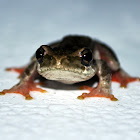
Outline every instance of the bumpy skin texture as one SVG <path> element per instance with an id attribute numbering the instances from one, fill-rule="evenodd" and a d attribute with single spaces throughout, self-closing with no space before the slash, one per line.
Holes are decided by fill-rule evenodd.
<path id="1" fill-rule="evenodd" d="M 113 101 L 118 100 L 111 93 L 111 77 L 113 81 L 119 82 L 121 87 L 126 87 L 129 82 L 135 81 L 139 81 L 140 79 L 136 77 L 132 77 L 128 75 L 125 71 L 121 69 L 120 64 L 114 52 L 106 45 L 96 40 L 92 40 L 91 38 L 84 36 L 66 36 L 63 40 L 53 43 L 48 46 L 47 45 L 43 45 L 36 51 L 43 54 L 37 54 L 37 59 L 33 56 L 30 63 L 25 67 L 17 68 L 8 68 L 7 70 L 15 71 L 19 73 L 20 82 L 12 88 L 7 90 L 3 90 L 0 94 L 3 95 L 6 93 L 15 93 L 22 94 L 27 99 L 33 99 L 30 95 L 30 91 L 35 91 L 46 92 L 36 86 L 41 84 L 41 82 L 37 83 L 34 82 L 40 75 L 50 80 L 55 80 L 63 83 L 70 84 L 85 81 L 91 78 L 96 74 L 99 78 L 99 82 L 98 86 L 94 88 L 86 86 L 82 86 L 81 89 L 85 89 L 89 90 L 89 93 L 84 93 L 80 96 L 78 96 L 78 99 L 83 99 L 87 97 L 104 97 L 109 98 Z M 88 55 L 84 61 L 85 54 Z M 92 56 L 90 55 L 92 51 Z"/>

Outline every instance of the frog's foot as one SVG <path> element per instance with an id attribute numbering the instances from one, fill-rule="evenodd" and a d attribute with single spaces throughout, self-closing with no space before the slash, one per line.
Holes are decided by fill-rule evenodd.
<path id="1" fill-rule="evenodd" d="M 111 94 L 109 89 L 104 89 L 99 86 L 98 86 L 95 88 L 94 88 L 87 86 L 83 86 L 79 89 L 85 89 L 91 91 L 88 93 L 84 93 L 80 96 L 76 97 L 79 99 L 85 99 L 87 97 L 103 97 L 108 98 L 113 101 L 117 101 L 118 99 L 114 97 L 115 96 Z"/>
<path id="2" fill-rule="evenodd" d="M 121 69 L 117 71 L 112 74 L 112 81 L 114 81 L 120 83 L 120 87 L 126 88 L 128 84 L 128 83 L 136 81 L 140 81 L 140 78 L 136 77 L 132 77 L 127 74 L 124 70 Z"/>
<path id="3" fill-rule="evenodd" d="M 17 67 L 12 67 L 10 68 L 6 68 L 6 71 L 13 71 L 19 73 L 20 75 L 24 72 L 25 68 L 26 67 L 15 68 Z"/>
<path id="4" fill-rule="evenodd" d="M 37 87 L 37 85 L 40 85 L 37 83 L 31 82 L 27 81 L 29 82 L 21 82 L 16 85 L 10 89 L 6 89 L 1 92 L 0 91 L 0 95 L 3 95 L 7 93 L 15 93 L 20 94 L 24 96 L 26 100 L 29 100 L 34 99 L 30 96 L 29 92 L 32 91 L 38 91 L 43 93 L 46 92 L 46 91 L 42 89 Z"/>

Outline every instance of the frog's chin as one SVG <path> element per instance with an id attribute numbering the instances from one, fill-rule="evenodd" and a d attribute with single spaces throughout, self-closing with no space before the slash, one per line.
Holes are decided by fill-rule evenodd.
<path id="1" fill-rule="evenodd" d="M 38 73 L 44 77 L 45 78 L 49 80 L 53 80 L 66 84 L 72 84 L 80 82 L 85 81 L 91 78 L 95 75 L 95 71 L 93 69 L 82 71 L 72 71 L 68 70 L 56 69 L 49 69 L 41 68 L 43 69 L 38 68 Z"/>

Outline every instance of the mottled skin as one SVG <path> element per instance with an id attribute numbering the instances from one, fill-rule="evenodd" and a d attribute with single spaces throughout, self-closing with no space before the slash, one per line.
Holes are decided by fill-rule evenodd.
<path id="1" fill-rule="evenodd" d="M 139 78 L 131 77 L 125 72 L 121 69 L 120 64 L 116 56 L 112 50 L 108 46 L 101 42 L 96 40 L 92 40 L 92 39 L 86 36 L 67 36 L 60 41 L 53 43 L 49 45 L 43 45 L 36 51 L 36 55 L 33 56 L 30 62 L 26 67 L 18 68 L 9 68 L 6 70 L 12 70 L 16 71 L 20 73 L 20 82 L 16 85 L 10 89 L 1 91 L 1 95 L 8 93 L 18 93 L 23 95 L 27 99 L 32 99 L 29 93 L 31 91 L 36 91 L 45 92 L 42 89 L 37 87 L 37 85 L 41 85 L 41 83 L 36 83 L 33 81 L 41 75 L 47 79 L 58 81 L 67 84 L 71 84 L 76 83 L 90 79 L 96 74 L 99 78 L 99 82 L 98 86 L 94 88 L 86 86 L 82 86 L 81 89 L 86 89 L 90 91 L 88 94 L 84 93 L 80 96 L 78 96 L 79 99 L 83 99 L 87 97 L 104 97 L 109 98 L 114 101 L 118 100 L 111 93 L 111 77 L 112 80 L 120 83 L 121 87 L 126 87 L 129 82 L 140 80 Z"/>

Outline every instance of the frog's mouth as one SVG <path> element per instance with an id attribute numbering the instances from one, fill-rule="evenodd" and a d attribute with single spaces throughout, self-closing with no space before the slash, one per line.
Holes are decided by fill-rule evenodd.
<path id="1" fill-rule="evenodd" d="M 73 84 L 79 82 L 85 81 L 91 78 L 95 75 L 95 70 L 91 67 L 85 67 L 85 69 L 72 69 L 68 68 L 70 69 L 64 68 L 66 69 L 62 68 L 58 68 L 54 67 L 50 68 L 44 67 L 40 67 L 39 64 L 37 69 L 39 74 L 46 78 L 46 79 L 53 80 L 63 83 L 68 84 Z"/>

